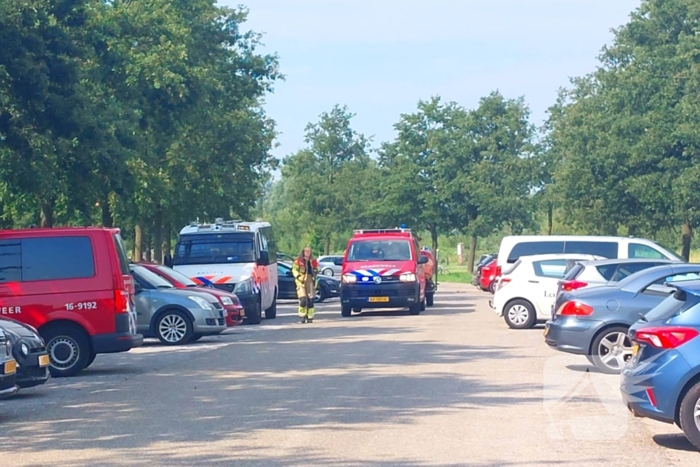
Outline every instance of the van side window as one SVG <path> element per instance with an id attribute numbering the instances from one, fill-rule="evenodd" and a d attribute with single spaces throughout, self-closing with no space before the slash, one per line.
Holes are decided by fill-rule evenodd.
<path id="1" fill-rule="evenodd" d="M 272 227 L 264 227 L 260 229 L 261 233 L 265 240 L 265 247 L 268 252 L 271 262 L 275 262 L 277 255 L 277 247 L 273 232 Z"/>
<path id="2" fill-rule="evenodd" d="M 567 241 L 565 245 L 565 253 L 586 254 L 599 256 L 610 259 L 618 259 L 618 242 L 605 242 L 583 241 Z"/>
<path id="3" fill-rule="evenodd" d="M 628 258 L 637 258 L 660 259 L 666 259 L 665 255 L 660 252 L 652 247 L 643 244 L 635 243 L 630 243 L 628 246 Z"/>
<path id="4" fill-rule="evenodd" d="M 95 270 L 92 245 L 89 237 L 55 237 L 51 238 L 26 238 L 21 241 L 22 281 L 35 281 L 68 279 L 89 278 L 95 276 Z"/>
<path id="5" fill-rule="evenodd" d="M 19 240 L 2 240 L 0 243 L 0 283 L 9 282 L 17 282 L 21 281 L 21 245 Z"/>
<path id="6" fill-rule="evenodd" d="M 522 242 L 515 245 L 509 255 L 507 262 L 512 264 L 522 256 L 529 256 L 543 254 L 553 254 L 564 253 L 564 241 L 545 241 L 543 242 Z"/>

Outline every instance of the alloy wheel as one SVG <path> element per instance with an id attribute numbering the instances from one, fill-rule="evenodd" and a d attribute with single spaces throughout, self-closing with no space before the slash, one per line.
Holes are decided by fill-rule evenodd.
<path id="1" fill-rule="evenodd" d="M 621 370 L 629 359 L 632 357 L 633 351 L 632 344 L 627 335 L 621 332 L 614 332 L 605 336 L 601 341 L 598 347 L 598 354 L 603 364 L 612 369 L 617 370 Z"/>
<path id="2" fill-rule="evenodd" d="M 160 321 L 158 330 L 160 335 L 162 336 L 164 340 L 170 343 L 176 343 L 183 340 L 187 332 L 187 324 L 183 318 L 178 315 L 172 314 L 166 316 Z"/>

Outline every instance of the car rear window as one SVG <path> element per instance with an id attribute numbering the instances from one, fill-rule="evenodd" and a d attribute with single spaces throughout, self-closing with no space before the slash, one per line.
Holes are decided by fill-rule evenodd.
<path id="1" fill-rule="evenodd" d="M 618 264 L 611 264 L 598 266 L 597 265 L 596 269 L 605 280 L 611 281 L 615 275 L 617 268 Z"/>
<path id="2" fill-rule="evenodd" d="M 646 269 L 662 264 L 664 263 L 648 262 L 642 262 L 638 263 L 633 263 L 621 264 L 618 270 L 616 277 L 617 281 L 621 280 L 633 274 Z"/>
<path id="3" fill-rule="evenodd" d="M 564 277 L 567 270 L 567 260 L 563 259 L 558 259 L 554 260 L 546 260 L 533 262 L 534 274 L 540 277 L 556 278 L 560 279 Z"/>
<path id="4" fill-rule="evenodd" d="M 580 263 L 576 263 L 567 273 L 564 278 L 564 280 L 573 280 L 575 279 L 584 271 L 585 267 L 584 265 Z"/>
<path id="5" fill-rule="evenodd" d="M 0 241 L 0 282 L 21 282 L 89 278 L 95 276 L 95 269 L 92 243 L 89 237 L 82 236 L 60 237 L 30 238 Z"/>
<path id="6" fill-rule="evenodd" d="M 681 314 L 700 305 L 700 298 L 692 294 L 688 294 L 681 290 L 677 290 L 674 294 L 665 299 L 645 315 L 646 320 L 650 322 L 654 321 L 667 320 L 673 317 Z"/>

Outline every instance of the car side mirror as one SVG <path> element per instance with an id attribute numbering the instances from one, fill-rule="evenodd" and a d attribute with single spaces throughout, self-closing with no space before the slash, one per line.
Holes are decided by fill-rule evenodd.
<path id="1" fill-rule="evenodd" d="M 270 261 L 269 254 L 269 252 L 265 251 L 260 251 L 260 256 L 257 262 L 258 265 L 265 266 L 269 265 Z"/>
<path id="2" fill-rule="evenodd" d="M 166 254 L 164 257 L 164 265 L 170 268 L 172 268 L 173 264 L 172 256 L 170 254 Z"/>
<path id="3" fill-rule="evenodd" d="M 136 282 L 134 284 L 134 290 L 136 294 L 141 293 L 143 289 L 140 283 Z"/>
<path id="4" fill-rule="evenodd" d="M 420 255 L 418 259 L 418 264 L 427 264 L 429 261 L 428 257 L 424 255 Z"/>

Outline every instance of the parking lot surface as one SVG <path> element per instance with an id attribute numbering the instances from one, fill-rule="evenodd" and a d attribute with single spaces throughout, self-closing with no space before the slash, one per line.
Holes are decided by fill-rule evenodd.
<path id="1" fill-rule="evenodd" d="M 399 312 L 372 312 L 342 320 L 337 299 L 319 306 L 314 324 L 298 324 L 293 301 L 281 306 L 276 320 L 229 330 L 226 334 L 181 347 L 164 347 L 153 341 L 126 354 L 102 355 L 78 377 L 52 380 L 44 386 L 21 392 L 18 397 L 0 402 L 0 466 L 254 465 L 267 466 L 298 465 L 513 466 L 561 466 L 698 465 L 699 457 L 677 427 L 633 418 L 620 402 L 617 376 L 597 374 L 584 358 L 562 355 L 543 344 L 542 329 L 511 331 L 487 306 L 488 295 L 469 286 L 444 285 L 436 297 L 436 305 L 417 317 Z"/>

